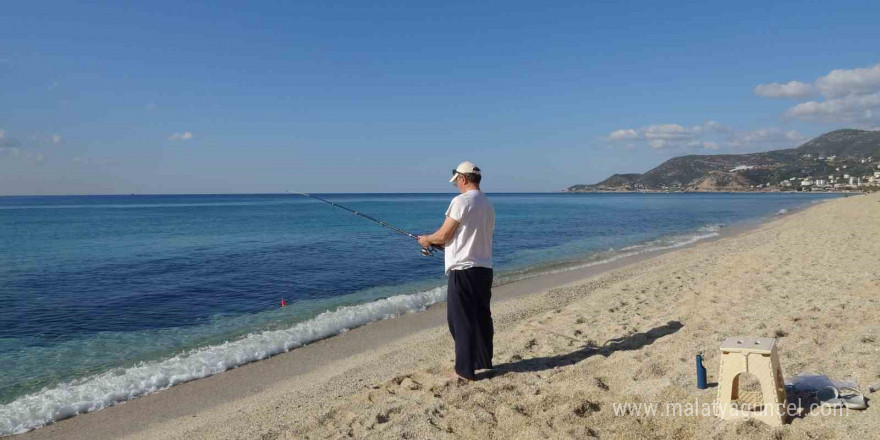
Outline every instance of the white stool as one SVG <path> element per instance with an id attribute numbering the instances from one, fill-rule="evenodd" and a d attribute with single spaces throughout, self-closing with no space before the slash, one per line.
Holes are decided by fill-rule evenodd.
<path id="1" fill-rule="evenodd" d="M 778 357 L 775 338 L 743 337 L 735 337 L 724 340 L 721 347 L 718 399 L 722 419 L 754 418 L 773 426 L 779 426 L 786 422 L 786 395 L 781 368 Z M 762 399 L 756 392 L 739 392 L 740 374 L 746 372 L 755 375 L 760 383 Z"/>

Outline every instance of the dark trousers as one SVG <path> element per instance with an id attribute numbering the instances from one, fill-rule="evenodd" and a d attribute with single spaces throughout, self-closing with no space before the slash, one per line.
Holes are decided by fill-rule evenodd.
<path id="1" fill-rule="evenodd" d="M 475 267 L 462 270 L 453 270 L 449 272 L 447 299 L 447 320 L 455 345 L 455 371 L 459 376 L 470 379 L 475 379 L 475 370 L 492 368 L 493 341 L 494 331 L 490 308 L 491 290 L 494 270 L 487 268 Z"/>

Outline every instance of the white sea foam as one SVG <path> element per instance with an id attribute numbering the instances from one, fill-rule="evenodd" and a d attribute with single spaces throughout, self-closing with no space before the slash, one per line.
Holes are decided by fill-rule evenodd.
<path id="1" fill-rule="evenodd" d="M 104 408 L 188 381 L 213 375 L 241 365 L 268 357 L 337 334 L 373 321 L 395 317 L 407 313 L 424 309 L 428 306 L 445 300 L 446 287 L 440 287 L 414 294 L 394 296 L 364 304 L 341 307 L 334 311 L 329 311 L 286 329 L 251 334 L 241 339 L 219 345 L 204 347 L 169 359 L 142 363 L 131 368 L 114 370 L 23 396 L 8 404 L 0 406 L 0 436 L 24 432 L 67 417 Z"/>
<path id="2" fill-rule="evenodd" d="M 725 225 L 722 223 L 719 223 L 715 224 L 708 224 L 704 226 L 697 229 L 698 232 L 717 232 Z"/>
<path id="3" fill-rule="evenodd" d="M 781 209 L 774 215 L 778 215 L 776 216 L 787 214 L 789 211 L 786 209 Z"/>

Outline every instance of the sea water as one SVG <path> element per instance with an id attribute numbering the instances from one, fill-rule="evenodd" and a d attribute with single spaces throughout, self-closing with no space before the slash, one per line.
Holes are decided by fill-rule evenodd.
<path id="1" fill-rule="evenodd" d="M 305 196 L 285 195 L 219 195 L 0 197 L 0 435 L 22 432 L 72 415 L 97 409 L 283 352 L 372 321 L 416 311 L 446 299 L 442 252 L 432 258 L 420 256 L 416 241 Z M 833 196 L 826 194 L 489 194 L 497 213 L 494 251 L 496 283 L 611 261 L 631 255 L 678 247 L 718 235 L 722 227 L 766 219 Z M 452 194 L 329 194 L 324 197 L 419 234 L 437 230 Z"/>

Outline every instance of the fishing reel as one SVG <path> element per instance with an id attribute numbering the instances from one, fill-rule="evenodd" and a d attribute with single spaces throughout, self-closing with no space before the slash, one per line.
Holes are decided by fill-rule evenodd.
<path id="1" fill-rule="evenodd" d="M 443 251 L 443 248 L 435 245 L 431 245 L 430 247 L 426 247 L 421 249 L 420 252 L 422 256 L 432 257 L 433 256 L 435 251 Z"/>

